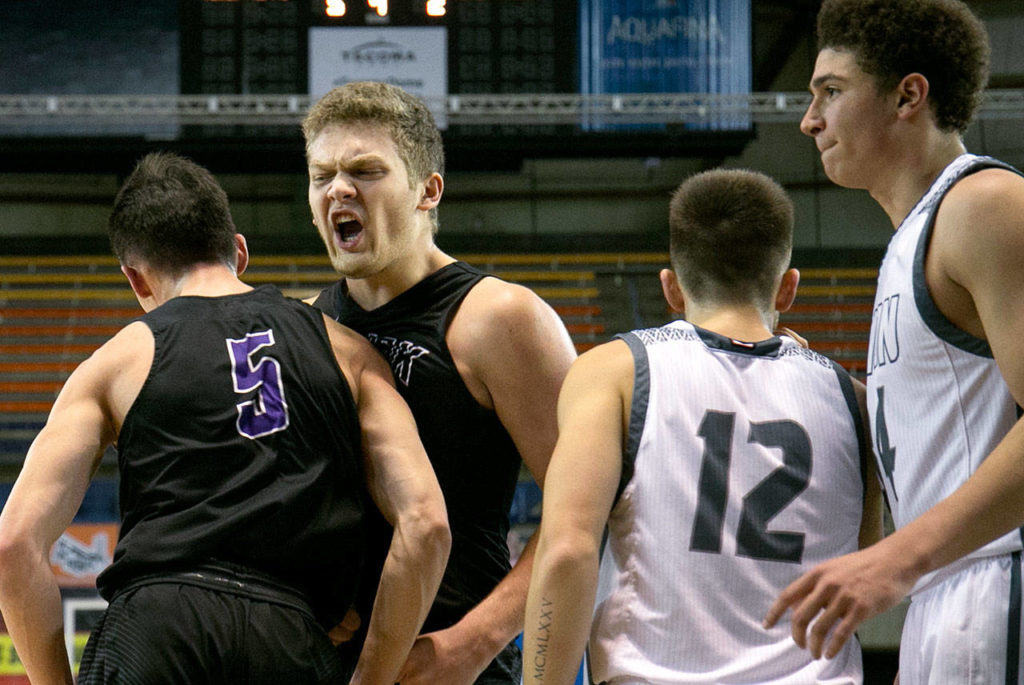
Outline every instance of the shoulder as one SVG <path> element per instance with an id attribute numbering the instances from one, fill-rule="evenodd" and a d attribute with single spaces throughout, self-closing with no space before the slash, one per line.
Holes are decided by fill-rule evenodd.
<path id="1" fill-rule="evenodd" d="M 967 210 L 991 211 L 997 209 L 1007 199 L 1019 201 L 1024 198 L 1024 176 L 1011 170 L 999 167 L 981 169 L 962 178 L 951 187 L 942 206 L 962 211 Z"/>
<path id="2" fill-rule="evenodd" d="M 938 223 L 953 221 L 963 225 L 983 226 L 985 221 L 993 220 L 998 222 L 1018 224 L 1024 220 L 1019 210 L 1024 206 L 1024 176 L 1003 168 L 989 168 L 970 174 L 959 181 L 950 189 L 939 210 L 937 217 Z M 977 230 L 958 231 L 964 238 L 975 236 L 983 231 Z"/>
<path id="3" fill-rule="evenodd" d="M 587 350 L 573 363 L 566 380 L 566 384 L 583 385 L 605 385 L 609 384 L 620 385 L 627 380 L 632 385 L 635 366 L 635 358 L 629 346 L 621 337 Z"/>
<path id="4" fill-rule="evenodd" d="M 385 361 L 367 339 L 353 330 L 335 321 L 325 314 L 321 314 L 336 362 L 358 402 L 358 391 L 359 379 L 364 371 L 390 378 L 390 369 Z"/>
<path id="5" fill-rule="evenodd" d="M 362 348 L 369 346 L 369 342 L 363 337 L 350 328 L 337 322 L 326 314 L 320 312 L 321 318 L 324 324 L 331 345 L 336 350 L 345 352 L 358 351 Z"/>
<path id="6" fill-rule="evenodd" d="M 508 414 L 531 415 L 553 405 L 566 372 L 577 355 L 567 330 L 555 310 L 529 288 L 492 278 L 484 278 L 471 289 L 453 318 L 446 334 L 447 345 L 457 369 L 470 391 L 483 406 L 496 408 L 505 421 L 512 421 Z"/>
<path id="7" fill-rule="evenodd" d="M 1024 248 L 1024 177 L 1007 169 L 991 168 L 968 175 L 952 187 L 938 210 L 931 249 L 942 261 L 943 265 L 956 281 L 964 281 L 968 271 L 983 268 L 988 260 L 1018 259 Z"/>
<path id="8" fill-rule="evenodd" d="M 469 291 L 451 324 L 449 342 L 454 356 L 474 357 L 474 352 L 488 349 L 544 346 L 554 349 L 572 348 L 572 344 L 564 325 L 553 308 L 529 288 L 494 278 L 484 278 Z"/>
<path id="9" fill-rule="evenodd" d="M 127 325 L 94 352 L 75 369 L 62 388 L 58 402 L 64 407 L 83 400 L 94 403 L 104 409 L 118 426 L 148 377 L 153 362 L 155 347 L 154 337 L 149 327 L 140 320 Z"/>
<path id="10" fill-rule="evenodd" d="M 98 348 L 82 365 L 99 371 L 108 370 L 112 371 L 123 367 L 126 363 L 145 361 L 147 367 L 151 364 L 155 345 L 154 333 L 144 321 L 136 320 L 121 329 L 110 339 Z"/>
<path id="11" fill-rule="evenodd" d="M 628 372 L 632 374 L 635 361 L 632 350 L 627 342 L 620 337 L 597 346 L 584 352 L 580 357 L 572 363 L 573 373 L 584 373 L 601 370 L 619 372 Z"/>
<path id="12" fill-rule="evenodd" d="M 628 418 L 634 386 L 634 356 L 628 345 L 622 339 L 616 339 L 591 349 L 581 355 L 571 366 L 560 391 L 558 405 L 559 416 L 563 418 L 569 413 L 580 410 L 602 412 L 606 409 L 610 411 L 612 406 L 617 407 L 616 413 Z"/>
<path id="13" fill-rule="evenodd" d="M 465 297 L 462 308 L 468 307 L 473 314 L 473 320 L 482 326 L 521 323 L 525 320 L 538 315 L 546 315 L 554 312 L 545 301 L 527 287 L 491 277 L 485 277 L 475 284 Z"/>

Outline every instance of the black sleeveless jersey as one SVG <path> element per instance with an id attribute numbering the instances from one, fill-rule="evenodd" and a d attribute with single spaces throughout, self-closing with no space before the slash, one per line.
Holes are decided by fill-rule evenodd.
<path id="1" fill-rule="evenodd" d="M 494 412 L 481 406 L 467 389 L 450 354 L 445 337 L 449 325 L 468 291 L 487 275 L 460 261 L 443 267 L 381 307 L 366 312 L 349 297 L 343 280 L 322 291 L 315 304 L 326 313 L 366 336 L 390 363 L 397 387 L 412 410 L 422 440 L 445 497 L 453 541 L 450 556 L 438 595 L 424 626 L 424 633 L 453 625 L 489 594 L 510 569 L 508 546 L 509 512 L 517 481 L 521 460 L 513 441 Z"/>
<path id="2" fill-rule="evenodd" d="M 155 336 L 155 353 L 149 376 L 126 416 L 117 443 L 120 483 L 121 530 L 111 566 L 98 577 L 98 589 L 108 600 L 123 586 L 148 575 L 185 571 L 204 562 L 222 562 L 266 574 L 302 592 L 326 621 L 343 614 L 352 601 L 364 557 L 363 506 L 365 483 L 361 462 L 358 419 L 351 391 L 334 358 L 320 311 L 284 296 L 270 285 L 249 292 L 221 297 L 179 296 L 140 318 Z"/>

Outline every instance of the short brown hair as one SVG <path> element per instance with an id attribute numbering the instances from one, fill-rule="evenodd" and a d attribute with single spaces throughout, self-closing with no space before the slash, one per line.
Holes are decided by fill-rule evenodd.
<path id="1" fill-rule="evenodd" d="M 984 25 L 963 2 L 956 0 L 825 0 L 818 15 L 818 50 L 829 48 L 852 52 L 861 70 L 875 77 L 880 92 L 890 92 L 907 74 L 920 73 L 929 81 L 929 98 L 939 129 L 965 133 L 978 107 L 988 78 L 990 48 Z"/>
<path id="2" fill-rule="evenodd" d="M 323 129 L 333 124 L 366 123 L 382 126 L 387 130 L 405 164 L 411 182 L 422 181 L 435 172 L 443 175 L 445 162 L 441 136 L 432 114 L 423 101 L 398 87 L 386 83 L 365 81 L 349 83 L 331 90 L 312 106 L 302 124 L 307 151 L 312 142 Z"/>
<path id="3" fill-rule="evenodd" d="M 180 275 L 196 264 L 222 262 L 234 267 L 236 259 L 235 226 L 231 216 L 226 194 L 209 171 L 188 159 L 174 154 L 158 152 L 148 154 L 139 161 L 118 192 L 108 224 L 108 233 L 113 251 L 122 264 L 130 264 L 137 259 L 173 275 Z"/>
<path id="4" fill-rule="evenodd" d="M 793 203 L 780 185 L 763 173 L 741 169 L 716 169 L 696 174 L 683 182 L 674 193 L 670 205 L 670 255 L 673 268 L 683 288 L 697 301 L 719 303 L 751 302 L 763 309 L 770 310 L 779 278 L 789 264 L 792 248 L 793 224 Z"/>

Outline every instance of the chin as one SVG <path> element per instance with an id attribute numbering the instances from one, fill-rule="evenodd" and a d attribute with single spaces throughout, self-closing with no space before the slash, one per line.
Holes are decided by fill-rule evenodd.
<path id="1" fill-rule="evenodd" d="M 859 187 L 851 182 L 848 174 L 844 174 L 842 169 L 835 166 L 836 165 L 823 164 L 823 168 L 826 176 L 833 183 L 842 187 L 851 188 Z"/>
<path id="2" fill-rule="evenodd" d="M 335 271 L 345 278 L 354 279 L 362 279 L 372 276 L 381 270 L 377 267 L 375 263 L 360 258 L 356 255 L 342 253 L 333 255 L 331 259 L 332 265 Z"/>

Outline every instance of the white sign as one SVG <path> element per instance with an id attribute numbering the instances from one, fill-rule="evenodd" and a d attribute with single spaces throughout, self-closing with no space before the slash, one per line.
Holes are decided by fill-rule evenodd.
<path id="1" fill-rule="evenodd" d="M 309 29 L 309 94 L 314 101 L 335 87 L 356 81 L 379 81 L 397 86 L 423 99 L 430 108 L 440 128 L 445 128 L 445 100 L 447 96 L 447 36 L 445 27 L 314 27 Z"/>

